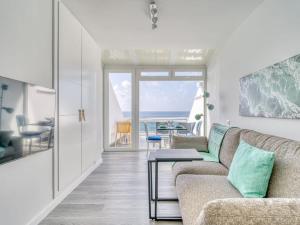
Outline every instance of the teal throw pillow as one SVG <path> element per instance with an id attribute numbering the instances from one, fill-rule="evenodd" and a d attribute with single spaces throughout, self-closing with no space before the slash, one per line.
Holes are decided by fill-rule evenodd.
<path id="1" fill-rule="evenodd" d="M 227 178 L 234 187 L 238 189 L 243 196 L 247 198 L 261 198 L 265 197 L 268 189 L 269 181 L 271 176 L 274 163 L 275 159 L 275 155 L 273 152 L 269 152 L 250 145 L 245 142 L 241 140 L 230 167 L 228 176 Z"/>

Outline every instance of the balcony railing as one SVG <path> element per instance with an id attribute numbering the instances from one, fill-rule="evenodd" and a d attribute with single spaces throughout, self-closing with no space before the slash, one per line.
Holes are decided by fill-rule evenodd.
<path id="1" fill-rule="evenodd" d="M 173 134 L 180 135 L 200 135 L 201 127 L 196 128 L 197 123 L 193 122 L 189 123 L 188 118 L 184 117 L 164 117 L 160 118 L 144 118 L 140 119 L 139 126 L 139 149 L 146 149 L 147 147 L 146 138 L 147 140 L 147 135 L 146 135 L 144 123 L 146 123 L 148 130 L 148 135 L 150 136 L 157 135 L 161 136 L 162 140 L 162 148 L 166 148 L 166 149 L 170 148 L 171 139 Z M 114 134 L 111 135 L 115 137 L 113 141 L 110 146 L 112 147 L 127 148 L 131 146 L 132 142 L 132 123 L 128 120 L 124 120 L 122 121 L 118 121 L 115 125 L 116 129 Z M 168 129 L 171 127 L 173 129 Z"/>

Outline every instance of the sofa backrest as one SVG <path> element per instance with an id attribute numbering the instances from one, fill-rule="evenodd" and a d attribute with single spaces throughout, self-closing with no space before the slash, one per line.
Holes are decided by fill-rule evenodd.
<path id="1" fill-rule="evenodd" d="M 220 150 L 219 157 L 220 161 L 223 165 L 229 169 L 231 163 L 234 155 L 236 151 L 239 144 L 240 138 L 240 134 L 242 130 L 239 128 L 231 127 L 226 133 L 223 140 Z"/>
<path id="2" fill-rule="evenodd" d="M 249 144 L 265 150 L 275 152 L 275 162 L 272 174 L 269 185 L 268 193 L 267 197 L 280 198 L 300 198 L 300 142 L 295 141 L 270 135 L 263 134 L 255 131 L 247 130 L 242 130 L 240 138 Z"/>

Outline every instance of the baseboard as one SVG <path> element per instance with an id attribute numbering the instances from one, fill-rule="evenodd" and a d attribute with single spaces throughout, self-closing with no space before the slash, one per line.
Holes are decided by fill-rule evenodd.
<path id="1" fill-rule="evenodd" d="M 55 198 L 42 210 L 32 219 L 25 225 L 37 225 L 58 205 L 71 193 L 74 189 L 92 173 L 102 162 L 102 157 L 92 166 L 86 171 L 77 179 L 63 191 Z"/>

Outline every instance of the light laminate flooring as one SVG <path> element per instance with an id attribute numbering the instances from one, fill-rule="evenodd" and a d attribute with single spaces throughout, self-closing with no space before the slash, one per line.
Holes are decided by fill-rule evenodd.
<path id="1" fill-rule="evenodd" d="M 147 164 L 145 152 L 105 152 L 103 155 L 103 163 L 85 180 L 60 204 L 39 224 L 42 225 L 149 225 L 153 224 L 164 225 L 181 225 L 181 222 L 156 222 L 148 219 L 148 203 L 147 180 Z M 170 197 L 175 196 L 174 183 L 171 174 L 171 163 L 161 164 L 159 171 L 160 178 L 159 181 L 160 196 L 166 196 Z M 177 202 L 164 202 L 159 204 L 159 213 L 165 215 L 180 215 Z"/>

